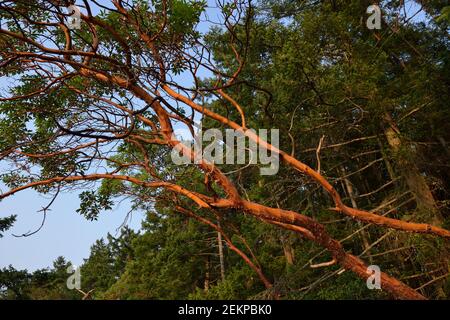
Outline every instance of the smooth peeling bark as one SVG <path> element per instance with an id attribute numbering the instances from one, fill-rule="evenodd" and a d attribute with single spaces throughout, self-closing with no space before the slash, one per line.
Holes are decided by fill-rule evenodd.
<path id="1" fill-rule="evenodd" d="M 262 139 L 253 132 L 244 128 L 235 122 L 206 108 L 199 105 L 187 97 L 175 91 L 167 85 L 163 83 L 162 87 L 166 93 L 176 100 L 180 101 L 197 111 L 208 117 L 243 133 L 250 139 L 267 150 L 278 154 L 285 163 L 311 178 L 324 188 L 333 200 L 336 206 L 335 210 L 340 212 L 357 220 L 386 227 L 404 231 L 437 235 L 445 238 L 450 239 L 450 231 L 429 224 L 421 223 L 413 223 L 390 218 L 386 217 L 370 212 L 349 207 L 344 204 L 340 196 L 336 190 L 328 181 L 328 180 L 315 170 L 285 152 L 278 149 Z"/>
<path id="2" fill-rule="evenodd" d="M 284 227 L 283 223 L 287 225 L 286 229 L 298 232 L 325 248 L 330 252 L 337 263 L 347 270 L 354 272 L 360 279 L 367 280 L 372 274 L 367 272 L 368 266 L 360 259 L 353 255 L 346 253 L 340 242 L 330 237 L 325 229 L 323 225 L 308 217 L 295 212 L 276 208 L 272 208 L 248 201 L 242 201 L 241 206 L 244 211 L 259 218 L 267 220 L 275 220 L 277 225 Z M 411 300 L 425 300 L 426 298 L 407 285 L 383 272 L 381 274 L 381 287 L 396 299 Z M 210 206 L 226 207 L 228 205 L 233 206 L 229 201 L 224 200 Z M 289 225 L 296 225 L 302 228 L 298 230 L 294 227 L 289 227 Z M 309 231 L 304 233 L 304 229 Z"/>
<path id="3" fill-rule="evenodd" d="M 362 279 L 367 280 L 371 274 L 367 272 L 368 266 L 360 259 L 355 256 L 345 252 L 340 242 L 330 237 L 326 231 L 323 225 L 320 224 L 306 216 L 302 216 L 294 212 L 289 212 L 279 209 L 274 209 L 268 210 L 252 203 L 246 203 L 244 207 L 248 213 L 260 213 L 264 211 L 268 211 L 273 214 L 275 210 L 279 211 L 275 216 L 281 220 L 286 219 L 288 223 L 293 217 L 294 223 L 303 224 L 314 236 L 314 241 L 327 249 L 342 267 L 353 272 Z M 383 272 L 381 274 L 381 285 L 382 289 L 388 292 L 396 299 L 417 300 L 426 300 L 423 296 L 408 286 Z"/>

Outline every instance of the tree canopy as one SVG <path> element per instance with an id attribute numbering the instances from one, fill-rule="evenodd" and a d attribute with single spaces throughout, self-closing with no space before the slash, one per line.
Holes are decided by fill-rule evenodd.
<path id="1" fill-rule="evenodd" d="M 140 234 L 125 228 L 120 236 L 97 241 L 82 268 L 82 289 L 98 299 L 319 298 L 323 299 L 366 298 L 426 299 L 448 298 L 450 291 L 449 273 L 450 205 L 449 137 L 450 132 L 449 9 L 445 1 L 382 1 L 382 29 L 366 28 L 367 8 L 373 1 L 316 1 L 302 0 L 218 1 L 214 4 L 195 0 L 140 0 L 80 1 L 81 21 L 79 30 L 68 27 L 70 1 L 0 0 L 0 76 L 7 81 L 0 98 L 0 131 L 1 179 L 6 188 L 0 195 L 1 200 L 28 188 L 52 197 L 47 207 L 42 209 L 43 216 L 60 193 L 80 189 L 80 206 L 77 212 L 90 220 L 127 198 L 133 209 L 147 213 Z M 198 154 L 175 134 L 182 128 L 193 135 L 200 129 L 234 130 L 242 133 L 252 144 L 279 157 L 281 165 L 276 175 L 260 175 L 261 163 L 219 164 Z M 32 284 L 43 275 L 52 282 L 66 261 L 59 261 L 54 271 L 29 274 L 11 267 L 1 270 L 0 292 L 7 298 L 38 297 L 24 291 L 24 283 Z M 380 265 L 382 291 L 368 291 L 365 281 L 371 277 L 368 265 Z M 249 129 L 280 129 L 278 146 Z M 176 151 L 197 162 L 178 166 L 170 156 Z M 15 216 L 0 220 L 0 233 L 12 225 Z M 61 289 L 59 297 L 70 298 L 70 294 Z"/>

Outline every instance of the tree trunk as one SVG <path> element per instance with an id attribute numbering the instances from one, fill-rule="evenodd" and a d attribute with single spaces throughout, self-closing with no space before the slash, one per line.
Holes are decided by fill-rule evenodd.
<path id="1" fill-rule="evenodd" d="M 389 113 L 385 113 L 385 120 L 387 125 L 385 131 L 385 135 L 388 143 L 397 161 L 397 165 L 409 189 L 414 195 L 421 219 L 428 223 L 438 226 L 442 225 L 444 219 L 440 212 L 430 188 L 427 183 L 424 177 L 417 166 L 412 159 L 413 152 L 409 146 L 402 143 L 400 130 L 399 129 Z M 448 253 L 446 249 L 439 250 L 434 253 L 430 251 L 426 253 L 429 255 L 436 255 L 442 266 L 448 266 Z M 443 282 L 435 284 L 434 291 L 437 298 L 446 298 L 443 288 Z M 436 245 L 435 240 L 427 240 L 431 241 L 430 246 L 432 247 Z"/>
<path id="2" fill-rule="evenodd" d="M 385 113 L 385 119 L 387 126 L 385 130 L 385 136 L 390 147 L 397 160 L 397 165 L 408 187 L 415 197 L 418 208 L 426 214 L 430 218 L 428 222 L 437 225 L 442 225 L 443 219 L 438 209 L 436 202 L 430 189 L 424 177 L 414 162 L 407 156 L 413 153 L 409 150 L 409 146 L 404 145 L 401 140 L 399 128 L 397 127 L 390 114 Z"/>
<path id="3" fill-rule="evenodd" d="M 285 236 L 287 237 L 282 237 L 282 245 L 284 253 L 286 260 L 287 265 L 293 265 L 294 263 L 294 251 L 291 245 L 290 241 L 289 236 Z"/>
<path id="4" fill-rule="evenodd" d="M 208 256 L 206 260 L 206 270 L 204 284 L 204 290 L 206 293 L 209 289 L 210 279 L 210 257 Z"/>
<path id="5" fill-rule="evenodd" d="M 220 266 L 221 280 L 224 281 L 225 279 L 225 269 L 224 262 L 223 247 L 222 236 L 220 232 L 218 232 L 217 235 L 218 239 L 219 255 Z M 218 222 L 218 226 L 220 227 L 220 225 Z"/>

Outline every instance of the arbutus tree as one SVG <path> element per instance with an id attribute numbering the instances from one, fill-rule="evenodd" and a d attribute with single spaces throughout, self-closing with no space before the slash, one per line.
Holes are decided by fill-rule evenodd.
<path id="1" fill-rule="evenodd" d="M 237 247 L 225 229 L 224 214 L 247 214 L 284 229 L 296 232 L 326 249 L 334 258 L 327 265 L 338 264 L 365 280 L 372 274 L 367 272 L 367 264 L 358 257 L 345 251 L 341 243 L 330 236 L 322 224 L 300 212 L 269 206 L 250 200 L 239 191 L 235 178 L 207 159 L 201 159 L 195 166 L 176 166 L 170 162 L 170 151 L 180 151 L 192 159 L 197 156 L 192 149 L 181 143 L 174 134 L 175 127 L 184 126 L 194 133 L 196 120 L 201 117 L 221 127 L 243 132 L 247 138 L 260 147 L 278 155 L 283 165 L 308 178 L 326 192 L 333 204 L 331 210 L 362 223 L 414 233 L 431 235 L 449 241 L 450 231 L 431 224 L 403 221 L 345 204 L 336 189 L 320 171 L 312 168 L 292 155 L 272 145 L 248 129 L 246 107 L 226 92 L 238 85 L 252 85 L 240 81 L 239 76 L 246 63 L 253 15 L 252 4 L 238 1 L 219 4 L 222 20 L 210 23 L 219 24 L 228 32 L 228 42 L 223 44 L 233 53 L 234 72 L 225 72 L 198 31 L 199 18 L 207 5 L 201 1 L 126 1 L 114 0 L 106 2 L 84 0 L 79 4 L 82 9 L 80 29 L 70 29 L 67 22 L 69 1 L 7 1 L 0 1 L 0 19 L 1 73 L 6 79 L 16 82 L 1 99 L 1 160 L 14 168 L 2 174 L 3 181 L 10 189 L 2 193 L 1 200 L 25 189 L 33 189 L 40 193 L 52 194 L 55 199 L 61 191 L 71 188 L 87 189 L 96 181 L 101 181 L 99 192 L 85 191 L 81 194 L 82 204 L 79 211 L 88 218 L 94 219 L 100 210 L 112 208 L 112 197 L 132 197 L 139 208 L 155 202 L 203 223 L 219 233 L 229 248 L 237 253 L 257 274 L 267 289 L 272 290 L 272 284 L 254 258 Z M 380 286 L 396 299 L 425 299 L 422 295 L 402 282 L 382 272 Z M 217 112 L 208 106 L 213 97 L 227 103 L 222 112 Z M 229 108 L 239 115 L 237 119 L 229 117 Z M 201 75 L 209 75 L 210 81 L 203 81 Z"/>

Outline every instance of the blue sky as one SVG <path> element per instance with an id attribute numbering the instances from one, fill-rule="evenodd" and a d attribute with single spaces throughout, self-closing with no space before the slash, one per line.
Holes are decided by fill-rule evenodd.
<path id="1" fill-rule="evenodd" d="M 13 214 L 17 214 L 17 220 L 12 229 L 4 233 L 4 237 L 0 239 L 0 268 L 12 265 L 17 269 L 26 269 L 30 271 L 51 266 L 53 261 L 59 256 L 63 256 L 75 265 L 80 265 L 89 255 L 90 247 L 96 240 L 106 236 L 108 232 L 114 235 L 118 234 L 118 229 L 126 218 L 130 208 L 129 203 L 124 202 L 117 206 L 112 211 L 104 212 L 97 221 L 88 221 L 75 212 L 79 207 L 79 202 L 78 194 L 83 190 L 77 190 L 73 192 L 61 193 L 53 204 L 47 215 L 45 224 L 39 232 L 29 237 L 14 237 L 13 234 L 20 235 L 37 229 L 42 221 L 42 213 L 37 212 L 49 203 L 50 199 L 31 190 L 27 190 L 0 201 L 0 217 L 5 217 Z M 126 224 L 134 229 L 139 230 L 144 213 L 134 212 Z M 217 12 L 215 8 L 215 0 L 209 0 L 207 12 L 209 20 L 217 20 Z M 7 79 L 0 77 L 0 91 L 4 92 L 8 85 Z M 199 30 L 204 33 L 208 28 L 208 23 L 202 22 Z M 186 77 L 180 76 L 176 79 L 186 85 L 189 81 Z M 8 189 L 0 183 L 0 188 L 3 192 Z M 100 4 L 110 3 L 109 1 L 101 0 Z M 82 4 L 78 0 L 76 4 Z"/>
<path id="2" fill-rule="evenodd" d="M 17 214 L 18 220 L 10 231 L 6 232 L 4 236 L 0 241 L 0 268 L 12 264 L 15 268 L 33 270 L 50 266 L 56 257 L 62 255 L 74 264 L 78 265 L 89 256 L 89 250 L 94 241 L 104 236 L 109 232 L 114 235 L 126 217 L 129 207 L 127 203 L 122 203 L 113 210 L 101 214 L 98 221 L 89 222 L 74 211 L 79 207 L 78 192 L 60 194 L 48 213 L 45 225 L 41 231 L 29 237 L 16 238 L 11 234 L 22 234 L 36 229 L 40 226 L 42 219 L 42 213 L 36 212 L 48 203 L 48 199 L 28 189 L 0 202 L 0 217 Z M 138 230 L 143 216 L 141 213 L 134 213 L 128 225 Z"/>

